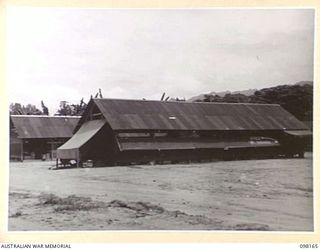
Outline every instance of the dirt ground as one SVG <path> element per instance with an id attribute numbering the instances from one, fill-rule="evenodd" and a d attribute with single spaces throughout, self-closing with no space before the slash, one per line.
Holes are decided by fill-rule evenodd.
<path id="1" fill-rule="evenodd" d="M 97 168 L 78 168 L 58 170 L 48 170 L 55 162 L 27 161 L 20 163 L 10 162 L 9 214 L 8 229 L 14 231 L 30 230 L 34 231 L 47 230 L 191 230 L 238 230 L 313 231 L 312 155 L 308 153 L 305 159 L 281 159 L 234 161 L 188 164 L 125 166 Z"/>

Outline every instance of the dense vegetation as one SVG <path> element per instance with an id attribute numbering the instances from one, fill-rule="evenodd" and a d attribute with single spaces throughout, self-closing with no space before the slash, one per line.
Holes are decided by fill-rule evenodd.
<path id="1" fill-rule="evenodd" d="M 198 102 L 216 102 L 239 103 L 260 103 L 275 104 L 279 104 L 288 111 L 292 114 L 299 119 L 303 121 L 312 121 L 313 111 L 313 87 L 311 84 L 307 84 L 301 85 L 298 84 L 294 85 L 281 85 L 274 87 L 268 88 L 264 88 L 257 91 L 252 95 L 247 96 L 242 94 L 227 94 L 223 96 L 208 94 L 203 96 L 205 98 L 196 100 Z"/>
<path id="2" fill-rule="evenodd" d="M 19 104 L 21 103 L 11 103 L 9 107 L 10 116 L 11 115 L 49 115 L 49 110 L 45 105 L 43 101 L 41 101 L 42 110 L 41 110 L 34 105 L 30 104 L 24 105 Z M 67 101 L 60 101 L 59 109 L 57 111 L 54 115 L 57 116 L 81 116 L 88 104 L 84 102 L 84 98 L 82 98 L 79 103 L 75 104 L 68 103 Z M 102 93 L 100 88 L 94 97 L 97 98 L 103 98 Z M 90 98 L 93 98 L 92 94 Z"/>
<path id="3" fill-rule="evenodd" d="M 49 110 L 48 109 L 45 105 L 43 101 L 41 101 L 42 110 L 38 109 L 35 105 L 30 104 L 24 105 L 19 104 L 21 103 L 11 103 L 9 107 L 10 113 L 10 115 L 47 115 L 49 114 Z"/>
<path id="4" fill-rule="evenodd" d="M 83 100 L 83 98 L 82 98 L 79 104 L 69 104 L 69 103 L 65 101 L 61 101 L 60 104 L 60 106 L 58 110 L 55 115 L 70 116 L 81 116 L 84 111 L 85 110 L 87 105 Z"/>
<path id="5" fill-rule="evenodd" d="M 42 108 L 42 110 L 31 104 L 23 105 L 19 103 L 11 103 L 9 108 L 10 114 L 11 115 L 49 115 L 49 109 L 45 106 L 43 102 L 41 102 Z M 78 104 L 71 104 L 65 101 L 61 101 L 60 104 L 59 108 L 55 114 L 53 115 L 64 116 L 80 116 L 83 112 L 85 109 L 87 104 L 81 99 L 80 103 Z"/>

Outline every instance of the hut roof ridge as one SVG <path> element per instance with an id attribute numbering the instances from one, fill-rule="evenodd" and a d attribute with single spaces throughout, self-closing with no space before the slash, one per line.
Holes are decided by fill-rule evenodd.
<path id="1" fill-rule="evenodd" d="M 279 104 L 259 103 L 236 103 L 218 102 L 198 102 L 184 101 L 170 100 L 166 101 L 156 100 L 138 99 L 131 99 L 113 98 L 91 98 L 94 100 L 102 100 L 119 101 L 123 101 L 142 102 L 147 102 L 174 103 L 196 104 L 211 104 L 209 105 L 217 104 L 236 105 L 257 105 L 266 106 L 264 105 L 271 106 L 280 106 Z"/>
<path id="2" fill-rule="evenodd" d="M 76 118 L 78 119 L 82 116 L 62 116 L 58 115 L 54 116 L 48 115 L 9 115 L 12 117 L 30 117 L 45 118 Z"/>

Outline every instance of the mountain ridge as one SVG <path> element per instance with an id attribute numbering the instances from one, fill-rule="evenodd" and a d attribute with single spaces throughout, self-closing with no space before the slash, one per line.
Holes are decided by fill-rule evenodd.
<path id="1" fill-rule="evenodd" d="M 213 91 L 209 93 L 204 94 L 200 94 L 192 97 L 187 100 L 188 101 L 192 102 L 197 100 L 201 100 L 205 98 L 205 95 L 217 95 L 221 97 L 223 97 L 228 94 L 241 94 L 247 96 L 253 95 L 256 91 L 263 89 L 271 88 L 279 86 L 283 86 L 281 85 L 277 85 L 275 86 L 264 88 L 259 89 L 253 88 L 255 89 L 250 89 L 235 91 L 229 91 L 229 90 L 217 92 Z M 293 84 L 282 84 L 291 86 L 296 85 L 302 86 L 307 84 L 308 85 L 312 85 L 313 87 L 313 81 L 300 81 Z"/>

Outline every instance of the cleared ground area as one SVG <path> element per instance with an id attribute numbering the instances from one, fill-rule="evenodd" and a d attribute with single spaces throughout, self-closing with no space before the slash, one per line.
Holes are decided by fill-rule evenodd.
<path id="1" fill-rule="evenodd" d="M 93 168 L 78 168 L 58 170 L 49 170 L 55 162 L 36 162 L 10 163 L 9 218 L 9 230 L 132 230 L 246 230 L 313 231 L 312 154 L 306 154 L 306 159 L 278 159 L 216 162 L 196 164 L 152 165 Z"/>

